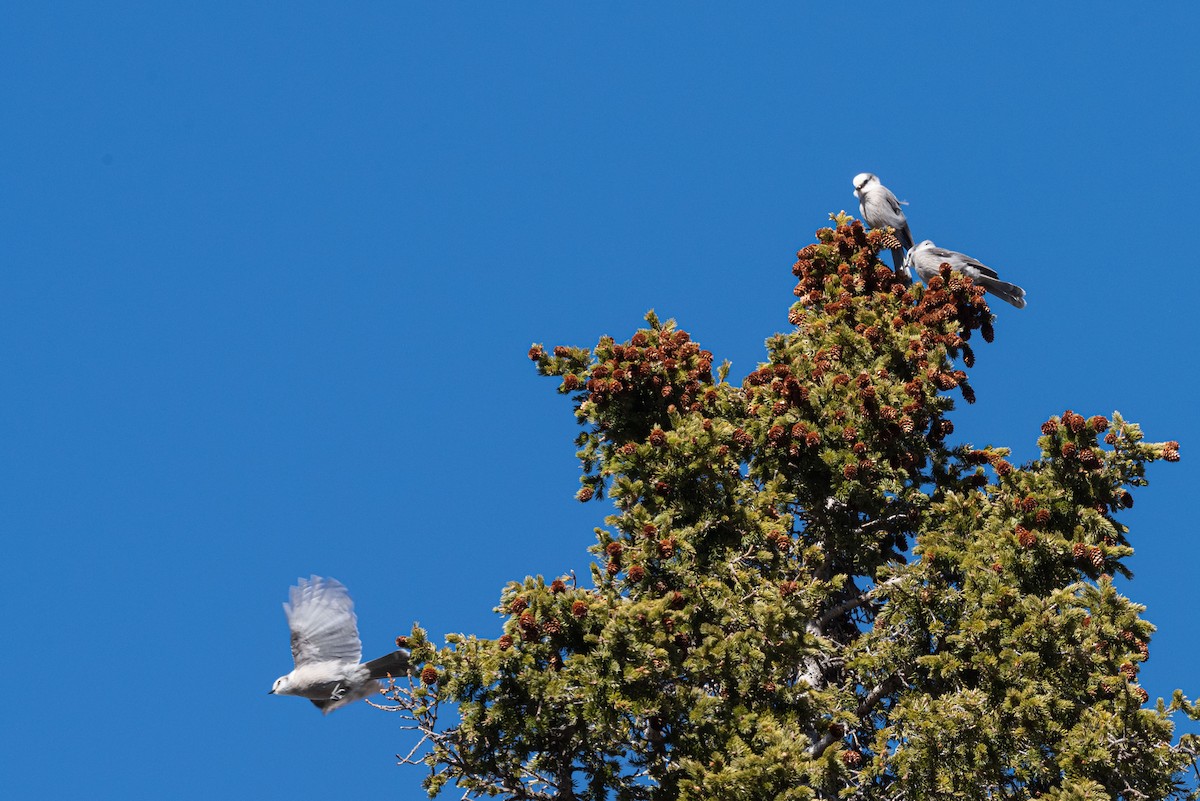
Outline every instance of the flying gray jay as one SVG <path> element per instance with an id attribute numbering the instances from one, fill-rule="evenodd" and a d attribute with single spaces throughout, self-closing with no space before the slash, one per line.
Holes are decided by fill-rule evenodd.
<path id="1" fill-rule="evenodd" d="M 1018 308 L 1024 308 L 1026 304 L 1024 290 L 1019 286 L 1000 280 L 996 271 L 974 259 L 961 253 L 937 247 L 930 240 L 925 240 L 909 250 L 905 259 L 906 269 L 912 269 L 927 285 L 931 278 L 939 274 L 940 264 L 947 263 L 953 269 L 969 277 L 984 289 Z"/>
<path id="2" fill-rule="evenodd" d="M 290 602 L 283 605 L 291 633 L 291 645 L 295 666 L 292 672 L 277 679 L 270 693 L 306 697 L 325 714 L 379 691 L 381 678 L 404 675 L 408 668 L 410 651 L 402 649 L 366 663 L 360 663 L 361 648 L 352 601 L 344 585 L 333 579 L 324 579 L 315 575 L 308 579 L 301 578 L 289 593 Z"/>
<path id="3" fill-rule="evenodd" d="M 913 239 L 905 216 L 895 195 L 880 182 L 877 176 L 871 173 L 861 173 L 853 177 L 854 193 L 860 204 L 860 210 L 863 220 L 872 228 L 893 228 L 896 236 L 904 250 L 912 249 Z M 894 270 L 899 275 L 903 264 L 904 251 L 898 248 L 892 248 Z"/>

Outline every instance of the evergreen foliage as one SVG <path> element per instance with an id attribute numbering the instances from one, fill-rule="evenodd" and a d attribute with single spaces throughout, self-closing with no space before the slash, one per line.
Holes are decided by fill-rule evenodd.
<path id="1" fill-rule="evenodd" d="M 455 635 L 436 650 L 418 628 L 404 642 L 426 669 L 391 696 L 424 739 L 405 759 L 430 766 L 426 787 L 433 796 L 453 781 L 466 798 L 497 795 L 519 799 L 1159 799 L 1188 797 L 1198 742 L 1173 736 L 1173 714 L 1200 715 L 1181 693 L 1152 707 L 1137 677 L 1154 629 L 1111 583 L 1132 552 L 1127 528 L 1116 520 L 1151 461 L 1179 459 L 1177 442 L 1146 443 L 1139 427 L 1120 418 L 1062 413 L 1041 425 L 1038 459 L 1019 467 L 1007 461 L 1008 449 L 947 445 L 955 396 L 974 402 L 966 371 L 974 365 L 973 333 L 992 341 L 992 318 L 981 289 L 947 267 L 925 287 L 907 285 L 876 257 L 885 236 L 841 215 L 798 255 L 794 330 L 767 340 L 767 360 L 736 387 L 684 330 L 654 317 L 623 343 L 604 336 L 594 349 L 534 346 L 528 355 L 574 402 L 583 472 L 579 501 L 609 499 L 616 509 L 597 530 L 592 580 L 527 578 L 504 589 L 499 608 L 505 634 L 494 640 Z M 439 729 L 440 702 L 454 703 L 461 720 Z"/>

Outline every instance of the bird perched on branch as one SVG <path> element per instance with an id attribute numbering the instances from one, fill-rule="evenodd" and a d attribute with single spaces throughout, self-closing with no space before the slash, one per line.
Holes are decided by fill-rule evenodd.
<path id="1" fill-rule="evenodd" d="M 292 672 L 277 679 L 270 693 L 306 697 L 325 714 L 365 697 L 380 689 L 379 679 L 404 675 L 409 665 L 410 652 L 403 648 L 366 663 L 361 663 L 361 646 L 352 602 L 345 587 L 335 579 L 324 579 L 315 575 L 307 579 L 299 579 L 297 585 L 290 589 L 289 602 L 283 605 L 291 633 L 291 645 L 295 666 Z"/>
<path id="2" fill-rule="evenodd" d="M 913 248 L 913 239 L 905 216 L 895 195 L 880 182 L 877 176 L 871 173 L 860 173 L 853 178 L 854 193 L 860 204 L 860 210 L 863 220 L 872 228 L 892 228 L 902 248 L 892 248 L 894 270 L 899 275 L 904 263 L 904 251 Z"/>
<path id="3" fill-rule="evenodd" d="M 961 253 L 937 247 L 929 240 L 925 240 L 908 251 L 905 261 L 906 269 L 914 270 L 927 285 L 931 278 L 939 274 L 940 266 L 944 263 L 949 265 L 952 269 L 969 277 L 988 292 L 993 294 L 1017 308 L 1024 308 L 1026 304 L 1024 290 L 1017 285 L 1000 280 L 996 271 L 974 259 Z"/>

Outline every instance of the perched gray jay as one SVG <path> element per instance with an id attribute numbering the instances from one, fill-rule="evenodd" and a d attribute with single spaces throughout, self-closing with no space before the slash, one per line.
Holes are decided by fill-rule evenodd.
<path id="1" fill-rule="evenodd" d="M 905 261 L 906 268 L 914 270 L 927 285 L 931 278 L 939 274 L 940 264 L 947 263 L 953 269 L 969 277 L 988 292 L 993 294 L 1018 308 L 1025 308 L 1025 290 L 1018 286 L 998 279 L 997 272 L 974 259 L 961 253 L 936 247 L 932 241 L 925 240 L 908 251 Z"/>
<path id="2" fill-rule="evenodd" d="M 904 250 L 912 249 L 913 239 L 905 216 L 895 195 L 881 183 L 876 175 L 869 173 L 861 173 L 853 177 L 854 193 L 860 204 L 860 211 L 863 219 L 870 228 L 893 228 L 896 236 Z M 897 248 L 892 248 L 894 270 L 899 274 L 903 264 L 903 251 Z"/>
<path id="3" fill-rule="evenodd" d="M 270 693 L 306 697 L 325 714 L 370 695 L 380 688 L 379 679 L 403 675 L 408 669 L 410 652 L 402 649 L 366 663 L 360 663 L 361 648 L 352 601 L 345 587 L 335 579 L 324 579 L 315 575 L 308 579 L 300 578 L 289 594 L 290 602 L 283 605 L 291 633 L 291 645 L 295 666 L 292 672 L 277 679 Z"/>

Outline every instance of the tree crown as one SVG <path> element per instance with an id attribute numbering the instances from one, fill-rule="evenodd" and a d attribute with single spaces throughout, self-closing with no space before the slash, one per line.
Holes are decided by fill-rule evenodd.
<path id="1" fill-rule="evenodd" d="M 1194 737 L 1173 738 L 1173 713 L 1198 714 L 1181 693 L 1150 708 L 1137 676 L 1154 629 L 1111 582 L 1133 551 L 1118 512 L 1129 507 L 1151 461 L 1179 459 L 1177 442 L 1151 443 L 1119 415 L 1086 417 L 1069 410 L 1040 426 L 1040 458 L 1015 467 L 1006 448 L 948 444 L 955 395 L 975 401 L 965 368 L 974 367 L 973 333 L 991 343 L 994 323 L 982 289 L 947 266 L 924 287 L 908 285 L 877 258 L 885 236 L 841 215 L 797 255 L 793 330 L 767 339 L 767 360 L 737 385 L 685 331 L 654 316 L 623 343 L 603 336 L 594 348 L 533 346 L 529 358 L 571 398 L 580 424 L 581 502 L 610 498 L 615 510 L 596 531 L 592 580 L 528 578 L 505 587 L 498 608 L 505 633 L 495 640 L 454 634 L 437 650 L 416 627 L 407 643 L 426 666 L 418 681 L 394 689 L 393 700 L 432 745 L 423 754 L 431 796 L 452 780 L 469 796 L 501 795 L 527 799 L 916 799 L 961 798 L 1127 799 L 1189 797 L 1183 773 L 1198 753 Z M 441 731 L 435 719 L 442 699 L 456 704 L 460 722 Z"/>

